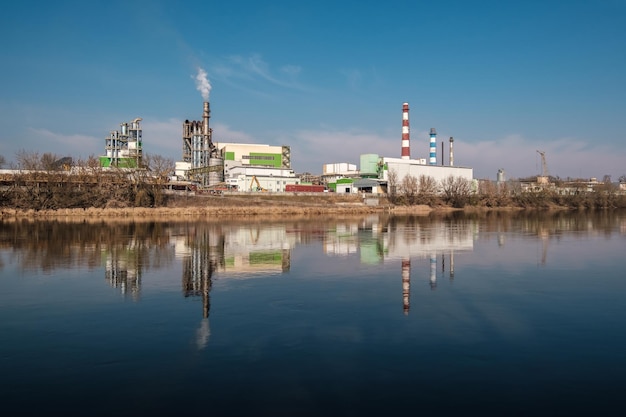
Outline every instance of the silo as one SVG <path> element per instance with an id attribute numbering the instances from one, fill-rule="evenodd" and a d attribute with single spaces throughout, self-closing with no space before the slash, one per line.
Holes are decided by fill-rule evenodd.
<path id="1" fill-rule="evenodd" d="M 499 169 L 497 173 L 497 182 L 500 183 L 504 182 L 505 180 L 504 170 L 503 169 Z"/>
<path id="2" fill-rule="evenodd" d="M 360 157 L 360 172 L 362 176 L 374 176 L 378 175 L 378 168 L 379 156 L 376 154 L 362 154 Z"/>
<path id="3" fill-rule="evenodd" d="M 210 157 L 209 162 L 208 185 L 210 186 L 218 184 L 224 182 L 224 162 L 223 158 L 219 157 Z"/>

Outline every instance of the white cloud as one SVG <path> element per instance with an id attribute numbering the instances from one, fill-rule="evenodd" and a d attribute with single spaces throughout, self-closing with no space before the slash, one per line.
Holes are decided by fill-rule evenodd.
<path id="1" fill-rule="evenodd" d="M 228 125 L 220 123 L 216 123 L 212 125 L 213 133 L 213 141 L 216 142 L 241 143 L 256 143 L 256 140 L 249 134 L 245 132 L 234 130 Z"/>
<path id="2" fill-rule="evenodd" d="M 620 175 L 620 170 L 626 170 L 624 162 L 626 156 L 624 150 L 614 149 L 607 146 L 590 147 L 588 143 L 578 140 L 563 138 L 557 140 L 538 143 L 524 138 L 518 135 L 511 135 L 496 141 L 484 141 L 469 143 L 455 139 L 454 146 L 454 155 L 455 165 L 474 167 L 474 177 L 495 179 L 498 169 L 503 168 L 508 178 L 518 178 L 542 174 L 542 158 L 538 151 L 544 152 L 549 174 L 563 178 L 572 177 L 580 178 L 601 177 L 606 174 L 612 175 L 616 179 Z"/>
<path id="3" fill-rule="evenodd" d="M 507 178 L 518 178 L 539 175 L 542 171 L 541 155 L 536 150 L 544 151 L 549 173 L 562 178 L 573 177 L 588 178 L 595 177 L 600 178 L 607 173 L 615 180 L 621 175 L 626 174 L 626 151 L 607 147 L 592 148 L 585 142 L 565 138 L 550 142 L 537 143 L 518 135 L 508 135 L 499 140 L 471 142 L 455 137 L 454 146 L 454 165 L 474 168 L 474 178 L 486 178 L 495 179 L 499 169 L 504 169 Z M 302 130 L 274 136 L 283 144 L 291 146 L 293 168 L 298 172 L 322 173 L 322 164 L 340 162 L 359 164 L 361 154 L 376 154 L 389 157 L 401 157 L 401 135 L 395 133 L 383 134 L 353 129 L 341 130 L 333 128 L 323 127 L 318 130 Z M 427 131 L 411 131 L 411 155 L 413 159 L 428 158 L 429 146 L 429 136 Z M 449 164 L 449 136 L 439 135 L 437 141 L 437 163 L 441 165 L 441 142 L 444 141 L 444 155 L 445 165 Z"/>
<path id="4" fill-rule="evenodd" d="M 182 120 L 174 118 L 163 120 L 153 119 L 149 117 L 143 119 L 141 126 L 143 130 L 143 151 L 150 154 L 156 154 L 176 160 L 180 159 L 182 155 Z"/>
<path id="5" fill-rule="evenodd" d="M 104 136 L 100 138 L 82 134 L 66 134 L 54 132 L 47 129 L 27 127 L 27 137 L 21 142 L 23 150 L 44 153 L 48 152 L 63 156 L 83 157 L 92 154 L 97 155 L 103 152 L 104 148 Z M 38 145 L 35 146 L 29 146 L 34 143 Z"/>
<path id="6" fill-rule="evenodd" d="M 302 70 L 300 66 L 289 64 L 283 65 L 277 69 L 273 69 L 269 63 L 265 61 L 260 54 L 252 54 L 248 56 L 238 55 L 229 56 L 226 60 L 215 63 L 211 69 L 211 73 L 222 82 L 250 93 L 259 94 L 268 94 L 263 92 L 265 88 L 272 86 L 277 86 L 289 89 L 306 90 L 306 88 L 299 82 L 298 77 Z"/>

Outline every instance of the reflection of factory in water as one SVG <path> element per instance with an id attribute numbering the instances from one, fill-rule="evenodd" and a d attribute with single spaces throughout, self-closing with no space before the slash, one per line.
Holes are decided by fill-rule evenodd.
<path id="1" fill-rule="evenodd" d="M 325 254 L 334 255 L 346 255 L 359 253 L 361 263 L 374 264 L 397 262 L 401 267 L 403 308 L 406 315 L 410 308 L 410 295 L 412 264 L 412 259 L 417 259 L 418 264 L 428 264 L 423 270 L 428 272 L 430 288 L 434 290 L 437 286 L 438 265 L 441 265 L 441 277 L 447 273 L 450 279 L 454 279 L 454 261 L 455 253 L 473 250 L 475 230 L 471 222 L 452 228 L 445 222 L 393 222 L 379 223 L 378 217 L 374 216 L 358 224 L 338 225 L 334 232 L 327 234 L 324 243 Z"/>
<path id="2" fill-rule="evenodd" d="M 261 276 L 284 273 L 290 269 L 291 251 L 295 243 L 295 236 L 288 235 L 284 227 L 266 227 L 251 225 L 247 227 L 230 227 L 219 225 L 205 225 L 200 227 L 191 227 L 185 235 L 175 241 L 176 257 L 180 258 L 183 264 L 182 281 L 183 293 L 185 297 L 201 297 L 203 309 L 202 320 L 196 334 L 196 343 L 199 349 L 205 348 L 210 335 L 209 317 L 210 311 L 210 293 L 215 273 L 221 279 Z"/>
<path id="3" fill-rule="evenodd" d="M 186 234 L 174 239 L 176 257 L 183 261 L 182 283 L 184 296 L 202 296 L 204 300 L 204 318 L 209 316 L 209 293 L 211 286 L 211 281 L 216 273 L 219 279 L 237 278 L 241 277 L 250 278 L 284 273 L 291 268 L 291 250 L 296 242 L 296 236 L 287 232 L 285 226 L 271 227 L 258 225 L 240 226 L 210 225 L 191 226 Z"/>
<path id="4" fill-rule="evenodd" d="M 135 301 L 139 298 L 141 283 L 141 276 L 142 274 L 139 249 L 129 246 L 125 246 L 119 247 L 115 246 L 102 253 L 105 270 L 105 278 L 110 285 L 114 288 L 118 288 L 123 296 L 131 296 Z"/>

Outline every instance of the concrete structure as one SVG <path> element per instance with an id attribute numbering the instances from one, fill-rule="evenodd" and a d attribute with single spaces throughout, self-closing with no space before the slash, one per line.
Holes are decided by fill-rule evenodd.
<path id="1" fill-rule="evenodd" d="M 110 167 L 129 168 L 138 168 L 143 166 L 142 157 L 142 131 L 140 123 L 143 119 L 137 118 L 131 122 L 121 123 L 119 131 L 111 131 L 109 135 L 105 140 L 105 154 L 99 157 L 100 165 L 106 168 Z"/>
<path id="2" fill-rule="evenodd" d="M 264 144 L 252 144 L 216 142 L 215 145 L 223 159 L 226 167 L 233 161 L 239 165 L 250 166 L 261 166 L 269 168 L 286 169 L 291 169 L 291 152 L 289 146 L 275 146 Z"/>
<path id="3" fill-rule="evenodd" d="M 287 184 L 299 184 L 300 182 L 291 168 L 290 147 L 286 146 L 274 146 L 263 144 L 214 143 L 224 161 L 224 182 L 229 188 L 241 191 L 259 191 L 284 192 Z"/>
<path id="4" fill-rule="evenodd" d="M 425 165 L 423 160 L 406 160 L 398 158 L 381 157 L 382 170 L 379 178 L 387 182 L 389 181 L 389 172 L 392 171 L 396 173 L 396 180 L 399 185 L 406 176 L 410 175 L 418 179 L 423 175 L 434 179 L 438 183 L 451 176 L 458 177 L 471 181 L 473 180 L 473 168 L 445 166 L 429 165 Z"/>
<path id="5" fill-rule="evenodd" d="M 252 191 L 271 192 L 285 192 L 288 184 L 299 184 L 300 180 L 296 176 L 293 170 L 289 169 L 273 168 L 237 165 L 230 164 L 225 171 L 225 178 L 224 182 L 226 186 L 231 189 L 246 192 Z"/>

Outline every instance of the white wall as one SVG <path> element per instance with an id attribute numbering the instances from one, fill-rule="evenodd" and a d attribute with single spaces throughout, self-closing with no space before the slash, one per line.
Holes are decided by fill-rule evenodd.
<path id="1" fill-rule="evenodd" d="M 398 174 L 398 182 L 401 182 L 405 176 L 410 175 L 418 178 L 423 175 L 431 177 L 439 183 L 443 180 L 451 176 L 464 178 L 470 181 L 473 180 L 473 169 L 464 167 L 432 165 L 423 165 L 417 160 L 403 160 L 399 158 L 391 158 L 383 157 L 383 162 L 387 165 L 388 169 L 383 172 L 383 180 L 388 180 L 388 174 L 391 169 Z"/>

